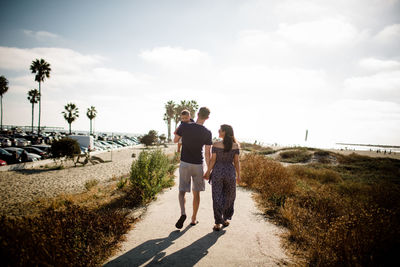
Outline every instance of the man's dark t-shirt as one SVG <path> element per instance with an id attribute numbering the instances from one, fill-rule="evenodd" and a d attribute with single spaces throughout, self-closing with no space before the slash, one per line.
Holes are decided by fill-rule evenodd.
<path id="1" fill-rule="evenodd" d="M 202 125 L 194 123 L 182 123 L 177 130 L 176 134 L 182 137 L 182 144 L 181 161 L 194 164 L 202 164 L 203 160 L 203 145 L 212 145 L 212 136 L 211 132 L 207 128 Z"/>

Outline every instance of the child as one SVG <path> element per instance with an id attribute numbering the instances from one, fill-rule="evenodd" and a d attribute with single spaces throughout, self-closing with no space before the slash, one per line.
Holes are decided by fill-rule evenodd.
<path id="1" fill-rule="evenodd" d="M 180 115 L 181 121 L 181 123 L 185 123 L 194 122 L 194 121 L 195 120 L 191 119 L 190 112 L 187 110 L 183 110 Z M 177 152 L 180 153 L 181 151 L 182 144 L 182 140 L 180 139 L 178 143 L 178 148 Z"/>

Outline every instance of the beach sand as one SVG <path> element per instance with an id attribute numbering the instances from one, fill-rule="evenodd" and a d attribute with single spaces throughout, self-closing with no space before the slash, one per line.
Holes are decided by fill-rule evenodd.
<path id="1" fill-rule="evenodd" d="M 345 155 L 349 155 L 353 153 L 354 153 L 365 156 L 374 157 L 383 157 L 387 158 L 400 159 L 400 153 L 394 153 L 392 152 L 391 154 L 387 153 L 385 154 L 382 152 L 378 153 L 375 151 L 354 150 L 342 150 L 330 149 L 326 151 L 329 151 Z"/>

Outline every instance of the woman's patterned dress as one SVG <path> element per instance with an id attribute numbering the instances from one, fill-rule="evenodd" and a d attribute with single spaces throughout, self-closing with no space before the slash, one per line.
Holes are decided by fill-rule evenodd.
<path id="1" fill-rule="evenodd" d="M 216 153 L 216 162 L 210 176 L 210 182 L 212 186 L 212 193 L 213 205 L 215 224 L 222 224 L 226 220 L 230 220 L 233 215 L 234 211 L 234 203 L 236 195 L 236 172 L 233 163 L 234 158 L 235 154 L 239 154 L 239 149 L 233 149 L 228 152 L 224 152 L 224 149 L 212 146 L 212 153 Z"/>

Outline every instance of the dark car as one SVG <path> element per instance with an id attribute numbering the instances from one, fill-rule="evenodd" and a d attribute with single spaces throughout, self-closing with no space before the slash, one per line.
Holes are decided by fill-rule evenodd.
<path id="1" fill-rule="evenodd" d="M 41 156 L 36 154 L 30 153 L 21 148 L 11 147 L 3 149 L 11 153 L 15 153 L 16 152 L 18 156 L 21 160 L 21 162 L 29 162 L 36 161 L 41 159 Z"/>
<path id="2" fill-rule="evenodd" d="M 41 150 L 49 154 L 51 149 L 51 146 L 46 144 L 42 144 L 40 145 L 32 145 L 31 147 L 39 148 Z"/>
<path id="3" fill-rule="evenodd" d="M 43 158 L 48 158 L 48 153 L 39 148 L 30 146 L 31 147 L 24 147 L 23 149 L 29 153 L 31 153 L 39 155 Z"/>
<path id="4" fill-rule="evenodd" d="M 0 148 L 0 159 L 6 161 L 8 165 L 9 164 L 20 163 L 21 161 L 19 157 L 19 155 L 17 155 L 10 153 L 10 152 Z"/>

